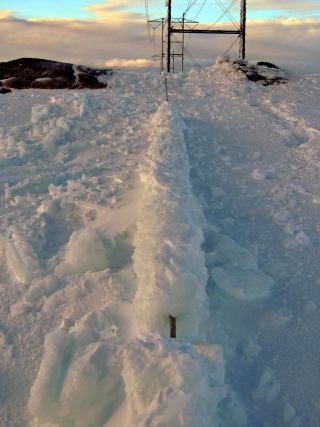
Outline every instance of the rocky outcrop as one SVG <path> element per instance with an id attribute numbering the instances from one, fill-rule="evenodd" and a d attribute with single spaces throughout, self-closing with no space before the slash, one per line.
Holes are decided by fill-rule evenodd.
<path id="1" fill-rule="evenodd" d="M 107 87 L 107 83 L 108 77 L 112 75 L 112 70 L 108 69 L 96 69 L 74 64 L 35 58 L 22 58 L 14 60 L 0 63 L 0 93 L 5 93 L 10 92 L 10 88 L 21 89 L 80 89 L 85 88 L 94 89 L 98 89 Z"/>
<path id="2" fill-rule="evenodd" d="M 231 59 L 228 57 L 218 57 L 216 62 L 216 66 L 221 67 L 225 71 L 227 75 L 234 75 L 241 76 L 249 80 L 260 84 L 264 86 L 273 85 L 285 84 L 289 80 L 288 75 L 286 71 L 269 62 L 259 62 L 255 65 L 243 60 L 237 59 Z"/>

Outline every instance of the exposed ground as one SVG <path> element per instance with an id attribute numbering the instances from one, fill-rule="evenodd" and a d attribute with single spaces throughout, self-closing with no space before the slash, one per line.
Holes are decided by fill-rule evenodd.
<path id="1" fill-rule="evenodd" d="M 12 88 L 19 89 L 81 89 L 85 88 L 96 89 L 106 88 L 108 77 L 112 76 L 112 71 L 108 69 L 95 69 L 88 67 L 44 59 L 30 58 L 20 58 L 10 61 L 0 63 L 0 93 L 6 93 L 10 92 Z"/>

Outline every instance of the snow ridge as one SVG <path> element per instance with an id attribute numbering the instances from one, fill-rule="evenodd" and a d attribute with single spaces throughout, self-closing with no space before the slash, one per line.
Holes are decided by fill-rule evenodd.
<path id="1" fill-rule="evenodd" d="M 134 256 L 134 269 L 139 279 L 138 290 L 133 302 L 140 333 L 146 334 L 148 330 L 155 329 L 168 336 L 168 316 L 177 317 L 177 337 L 191 339 L 197 336 L 198 326 L 207 315 L 205 287 L 208 277 L 205 265 L 205 255 L 200 246 L 204 240 L 201 227 L 203 218 L 199 203 L 192 193 L 189 178 L 189 165 L 183 132 L 185 126 L 178 109 L 165 101 L 154 116 L 152 124 L 152 143 L 140 169 L 142 180 L 146 182 L 143 200 L 138 212 L 137 231 L 133 243 L 136 248 Z"/>
<path id="2" fill-rule="evenodd" d="M 151 134 L 152 142 L 145 158 L 140 167 L 141 178 L 146 184 L 137 219 L 137 230 L 133 243 L 136 248 L 134 255 L 134 269 L 138 277 L 138 288 L 133 303 L 138 328 L 144 339 L 135 338 L 125 346 L 122 372 L 128 404 L 127 427 L 153 426 L 216 427 L 221 423 L 216 411 L 218 403 L 227 395 L 228 386 L 224 384 L 224 360 L 222 346 L 204 344 L 193 347 L 185 338 L 192 340 L 197 338 L 199 325 L 208 315 L 205 289 L 208 277 L 205 265 L 205 253 L 200 249 L 204 239 L 201 227 L 204 221 L 198 201 L 191 191 L 189 176 L 190 169 L 183 132 L 185 126 L 177 107 L 164 101 L 153 118 Z M 169 331 L 168 322 L 169 314 L 177 318 L 177 340 L 166 338 Z M 205 361 L 201 353 L 208 355 Z"/>

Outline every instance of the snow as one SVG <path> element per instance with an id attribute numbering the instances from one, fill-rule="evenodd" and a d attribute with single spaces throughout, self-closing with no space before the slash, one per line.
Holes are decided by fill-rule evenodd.
<path id="1" fill-rule="evenodd" d="M 234 66 L 219 60 L 217 65 L 200 71 L 167 75 L 169 103 L 166 99 L 163 74 L 120 71 L 113 76 L 107 89 L 91 91 L 18 90 L 0 97 L 1 232 L 0 237 L 0 366 L 1 390 L 0 425 L 11 427 L 100 427 L 185 426 L 196 427 L 286 425 L 293 427 L 317 425 L 319 418 L 318 356 L 320 223 L 319 218 L 320 93 L 317 77 L 299 78 L 288 71 L 261 70 L 269 80 L 277 75 L 289 79 L 285 84 L 266 86 L 246 79 Z M 169 338 L 168 315 L 177 317 L 177 339 Z"/>
<path id="2" fill-rule="evenodd" d="M 219 426 L 219 419 L 215 414 L 217 405 L 222 398 L 226 396 L 228 386 L 223 384 L 223 369 L 224 361 L 218 357 L 214 366 L 210 368 L 189 342 L 185 340 L 172 340 L 156 332 L 150 332 L 143 340 L 135 339 L 127 344 L 123 361 L 124 367 L 122 374 L 126 387 L 126 393 L 129 407 L 128 414 L 129 426 L 136 426 L 147 425 L 152 419 L 160 425 L 167 426 L 186 426 L 190 427 L 195 425 L 210 426 Z M 217 350 L 213 348 L 213 353 Z"/>
<path id="3" fill-rule="evenodd" d="M 143 335 L 149 330 L 156 329 L 167 335 L 169 334 L 169 315 L 178 319 L 178 337 L 196 338 L 199 325 L 208 314 L 204 306 L 206 299 L 205 289 L 207 281 L 207 273 L 205 267 L 205 257 L 200 245 L 204 242 L 201 224 L 204 220 L 198 203 L 191 191 L 189 180 L 189 166 L 183 134 L 184 124 L 177 110 L 164 101 L 153 118 L 151 134 L 153 141 L 141 165 L 141 178 L 146 183 L 143 199 L 138 213 L 137 230 L 133 242 L 135 247 L 134 260 L 134 269 L 139 280 L 137 293 L 133 302 L 140 331 Z"/>

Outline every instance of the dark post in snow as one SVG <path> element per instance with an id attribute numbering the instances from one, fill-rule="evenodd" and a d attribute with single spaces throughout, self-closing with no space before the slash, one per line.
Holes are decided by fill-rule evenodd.
<path id="1" fill-rule="evenodd" d="M 245 53 L 246 33 L 246 0 L 241 0 L 240 13 L 240 37 L 239 54 L 239 58 L 243 60 L 245 59 Z"/>
<path id="2" fill-rule="evenodd" d="M 176 318 L 175 318 L 170 315 L 169 314 L 170 328 L 170 338 L 176 338 Z"/>
<path id="3" fill-rule="evenodd" d="M 167 65 L 166 69 L 169 74 L 170 72 L 170 61 L 171 39 L 170 41 L 171 35 L 171 0 L 167 0 L 168 4 L 167 23 L 168 26 L 167 31 Z"/>

